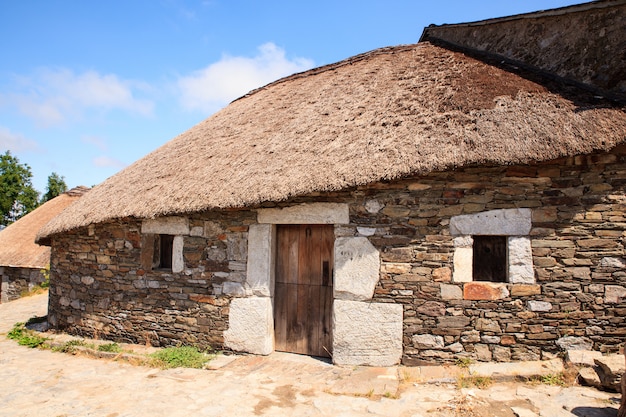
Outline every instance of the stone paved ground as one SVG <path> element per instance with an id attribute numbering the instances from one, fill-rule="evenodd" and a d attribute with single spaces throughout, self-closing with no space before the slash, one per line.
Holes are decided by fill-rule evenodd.
<path id="1" fill-rule="evenodd" d="M 240 356 L 214 370 L 199 370 L 185 369 L 161 370 L 110 360 L 91 358 L 22 347 L 5 337 L 14 323 L 46 313 L 46 294 L 0 304 L 0 416 L 221 416 L 402 416 L 425 417 L 477 416 L 486 417 L 560 417 L 571 416 L 604 417 L 615 416 L 619 401 L 619 395 L 576 386 L 567 388 L 537 384 L 495 382 L 485 389 L 459 388 L 451 369 L 441 368 L 422 369 L 398 367 L 387 368 L 339 367 L 308 357 L 277 353 L 268 357 Z M 451 383 L 424 383 L 429 379 L 447 377 Z"/>

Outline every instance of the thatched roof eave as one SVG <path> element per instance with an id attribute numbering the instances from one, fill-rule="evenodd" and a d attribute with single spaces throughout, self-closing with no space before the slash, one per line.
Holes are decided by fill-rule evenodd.
<path id="1" fill-rule="evenodd" d="M 316 192 L 336 191 L 370 183 L 474 165 L 526 164 L 570 156 L 608 150 L 626 141 L 626 111 L 613 103 L 599 99 L 574 87 L 543 80 L 535 74 L 524 74 L 435 45 L 421 43 L 377 50 L 344 61 L 291 76 L 249 93 L 107 180 L 42 229 L 37 239 L 46 241 L 56 234 L 77 228 L 122 218 L 148 218 L 218 209 L 253 207 L 269 201 L 281 201 Z"/>

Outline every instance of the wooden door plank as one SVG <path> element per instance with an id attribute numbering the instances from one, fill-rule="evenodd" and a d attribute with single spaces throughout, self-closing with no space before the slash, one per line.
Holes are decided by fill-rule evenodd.
<path id="1" fill-rule="evenodd" d="M 332 225 L 322 229 L 322 243 L 320 249 L 320 255 L 322 267 L 322 281 L 321 285 L 332 287 L 333 283 L 334 250 L 334 227 Z"/>
<path id="2" fill-rule="evenodd" d="M 321 298 L 320 295 L 322 287 L 318 285 L 308 285 L 309 310 L 307 327 L 308 339 L 308 350 L 310 355 L 321 356 L 320 345 L 321 331 L 323 323 L 323 312 L 320 305 Z"/>
<path id="3" fill-rule="evenodd" d="M 278 226 L 276 230 L 276 249 L 275 272 L 275 284 L 287 282 L 286 274 L 287 274 L 289 258 L 284 254 L 288 253 L 286 240 L 284 234 L 285 236 L 285 229 L 280 226 Z"/>
<path id="4" fill-rule="evenodd" d="M 324 231 L 328 226 L 318 226 L 313 228 L 311 247 L 311 253 L 309 258 L 310 262 L 310 271 L 311 277 L 310 281 L 311 285 L 322 285 L 322 249 L 324 245 Z"/>
<path id="5" fill-rule="evenodd" d="M 287 289 L 286 284 L 276 282 L 274 296 L 274 328 L 275 350 L 280 351 L 286 351 L 287 349 L 286 339 L 287 331 L 287 320 L 286 322 L 288 308 L 287 307 Z"/>
<path id="6" fill-rule="evenodd" d="M 288 225 L 281 228 L 284 228 L 284 238 L 286 242 L 287 249 L 286 256 L 288 260 L 288 264 L 286 273 L 285 282 L 292 284 L 298 284 L 299 265 L 298 261 L 299 255 L 299 227 L 296 225 Z"/>
<path id="7" fill-rule="evenodd" d="M 295 313 L 297 325 L 290 329 L 293 333 L 292 337 L 295 341 L 294 353 L 308 354 L 307 348 L 308 346 L 308 339 L 307 328 L 309 324 L 308 321 L 308 314 L 310 309 L 308 297 L 308 285 L 296 285 L 297 301 L 297 312 Z"/>
<path id="8" fill-rule="evenodd" d="M 299 298 L 298 289 L 299 286 L 295 284 L 286 284 L 287 290 L 286 298 L 287 302 L 286 322 L 287 326 L 286 335 L 286 351 L 297 353 L 301 353 L 298 348 L 301 338 L 301 326 L 299 316 L 299 309 L 298 302 Z"/>
<path id="9" fill-rule="evenodd" d="M 320 356 L 327 357 L 331 357 L 332 353 L 332 314 L 333 294 L 333 290 L 332 286 L 324 286 L 320 288 L 320 308 L 324 313 L 321 324 L 320 331 Z"/>
<path id="10" fill-rule="evenodd" d="M 321 296 L 320 305 L 323 313 L 320 331 L 320 350 L 324 356 L 330 357 L 332 354 L 332 310 L 334 293 L 333 288 L 334 260 L 334 228 L 332 225 L 324 229 L 323 234 L 324 234 L 323 243 L 321 250 L 321 257 L 323 269 L 323 286 L 321 289 L 320 298 Z"/>

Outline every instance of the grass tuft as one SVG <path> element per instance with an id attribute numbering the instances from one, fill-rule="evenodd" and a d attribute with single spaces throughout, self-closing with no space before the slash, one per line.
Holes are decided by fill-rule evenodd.
<path id="1" fill-rule="evenodd" d="M 532 384 L 541 384 L 553 386 L 564 386 L 568 385 L 564 373 L 558 373 L 556 374 L 550 374 L 532 377 L 529 381 Z"/>
<path id="2" fill-rule="evenodd" d="M 150 355 L 151 363 L 153 366 L 165 369 L 181 367 L 192 368 L 201 368 L 214 357 L 207 352 L 203 352 L 192 346 L 180 346 L 176 347 L 164 348 Z"/>
<path id="3" fill-rule="evenodd" d="M 117 353 L 121 352 L 122 350 L 121 346 L 118 344 L 114 342 L 110 343 L 103 344 L 98 346 L 98 351 L 104 352 Z"/>
<path id="4" fill-rule="evenodd" d="M 8 338 L 16 341 L 19 345 L 28 347 L 33 348 L 39 347 L 43 345 L 47 339 L 41 336 L 35 332 L 26 328 L 25 323 L 21 322 L 20 323 L 16 323 L 12 329 L 7 335 Z"/>
<path id="5" fill-rule="evenodd" d="M 473 362 L 474 361 L 470 358 L 466 357 L 458 357 L 456 360 L 456 365 L 460 368 L 464 369 L 468 369 L 469 367 Z"/>
<path id="6" fill-rule="evenodd" d="M 493 384 L 492 378 L 487 376 L 461 376 L 457 378 L 457 386 L 460 388 L 470 388 L 475 387 L 481 389 L 487 388 Z"/>
<path id="7" fill-rule="evenodd" d="M 69 353 L 73 354 L 76 353 L 76 348 L 79 347 L 88 347 L 88 344 L 83 340 L 70 340 L 58 346 L 53 347 L 51 351 L 65 353 Z"/>

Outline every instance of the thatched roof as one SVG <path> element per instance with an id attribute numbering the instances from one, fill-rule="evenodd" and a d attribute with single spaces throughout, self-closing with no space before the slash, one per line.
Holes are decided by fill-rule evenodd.
<path id="1" fill-rule="evenodd" d="M 27 268 L 44 268 L 50 263 L 50 248 L 36 244 L 35 239 L 40 228 L 78 199 L 89 189 L 85 187 L 76 187 L 50 200 L 10 225 L 0 232 L 0 266 L 5 266 Z"/>
<path id="2" fill-rule="evenodd" d="M 268 201 L 281 201 L 297 195 L 342 189 L 372 182 L 475 164 L 522 164 L 612 148 L 626 140 L 626 111 L 576 88 L 556 84 L 531 73 L 517 74 L 515 68 L 501 68 L 499 64 L 473 58 L 462 53 L 424 42 L 418 44 L 380 49 L 334 64 L 293 75 L 251 92 L 104 182 L 42 229 L 40 236 L 45 241 L 54 234 L 95 223 L 126 217 L 146 218 L 213 209 L 253 206 Z"/>

